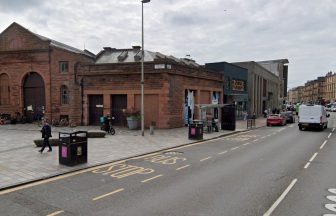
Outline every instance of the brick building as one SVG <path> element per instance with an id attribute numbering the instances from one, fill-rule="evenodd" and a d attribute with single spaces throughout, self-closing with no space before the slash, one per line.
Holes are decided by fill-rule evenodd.
<path id="1" fill-rule="evenodd" d="M 0 113 L 7 113 L 13 115 L 17 112 L 26 115 L 29 122 L 40 117 L 44 113 L 50 119 L 58 119 L 62 116 L 68 116 L 77 121 L 80 120 L 79 105 L 80 85 L 76 82 L 75 65 L 81 62 L 94 62 L 94 55 L 87 51 L 80 50 L 39 35 L 32 32 L 16 23 L 13 23 L 0 34 L 0 84 L 1 88 L 0 95 Z"/>
<path id="2" fill-rule="evenodd" d="M 58 119 L 65 117 L 79 124 L 99 124 L 99 117 L 110 112 L 117 117 L 115 124 L 125 125 L 125 118 L 121 110 L 133 108 L 140 110 L 140 83 L 141 67 L 140 62 L 142 57 L 139 47 L 121 50 L 106 48 L 96 56 L 86 50 L 80 50 L 34 33 L 14 22 L 0 34 L 0 113 L 5 113 L 13 115 L 18 112 L 25 115 L 27 119 L 32 121 L 37 119 L 43 114 L 50 119 Z M 186 59 L 179 59 L 159 53 L 146 51 L 144 56 L 145 78 L 145 127 L 155 121 L 158 128 L 171 128 L 184 126 L 187 118 L 197 118 L 198 114 L 193 105 L 200 103 L 207 104 L 212 102 L 214 95 L 223 95 L 223 75 L 211 73 L 198 65 L 194 61 Z"/>
<path id="3" fill-rule="evenodd" d="M 211 104 L 214 95 L 223 95 L 222 85 L 224 80 L 223 75 L 209 72 L 203 68 L 199 67 L 194 61 L 187 59 L 178 59 L 171 56 L 167 56 L 157 52 L 145 51 L 144 65 L 145 77 L 145 126 L 148 127 L 151 122 L 156 122 L 157 128 L 172 128 L 184 126 L 186 120 L 185 118 L 187 98 L 190 93 L 193 95 L 193 104 Z M 141 52 L 140 47 L 134 47 L 131 49 L 122 49 L 106 48 L 98 54 L 95 64 L 82 64 L 78 70 L 78 74 L 83 77 L 84 99 L 84 113 L 88 113 L 84 118 L 84 124 L 97 124 L 101 115 L 110 113 L 117 118 L 115 124 L 125 125 L 125 117 L 120 110 L 134 108 L 140 111 L 141 88 L 140 84 L 141 72 Z M 198 114 L 193 105 L 192 110 L 193 118 L 197 118 Z"/>

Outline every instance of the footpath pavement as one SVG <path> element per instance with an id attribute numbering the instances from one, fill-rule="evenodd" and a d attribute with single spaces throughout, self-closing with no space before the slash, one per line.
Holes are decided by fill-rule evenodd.
<path id="1" fill-rule="evenodd" d="M 145 131 L 145 136 L 141 136 L 141 131 L 137 130 L 133 131 L 126 128 L 116 128 L 116 135 L 106 135 L 105 138 L 88 138 L 88 163 L 83 164 L 72 167 L 59 164 L 58 151 L 58 147 L 54 146 L 52 152 L 47 152 L 47 148 L 42 154 L 37 151 L 41 148 L 36 147 L 33 141 L 41 138 L 40 127 L 34 124 L 18 124 L 16 125 L 0 125 L 0 190 L 12 187 L 18 185 L 67 173 L 86 168 L 124 159 L 139 155 L 162 150 L 195 142 L 195 140 L 188 140 L 188 127 L 172 129 L 159 129 L 155 130 L 154 135 L 150 135 L 148 130 Z M 246 121 L 241 120 L 236 122 L 236 131 L 231 131 L 221 130 L 218 132 L 208 133 L 204 133 L 203 141 L 248 130 Z M 58 138 L 58 131 L 64 131 L 97 130 L 99 126 L 81 126 L 74 128 L 59 128 L 53 127 L 52 132 L 53 138 Z M 265 126 L 267 121 L 263 118 L 258 118 L 256 121 L 256 128 Z"/>

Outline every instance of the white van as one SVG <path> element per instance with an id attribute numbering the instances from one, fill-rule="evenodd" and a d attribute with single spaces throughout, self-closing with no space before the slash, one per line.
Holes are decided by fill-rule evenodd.
<path id="1" fill-rule="evenodd" d="M 308 128 L 318 128 L 322 130 L 326 128 L 328 123 L 327 117 L 329 117 L 329 115 L 326 111 L 324 106 L 320 105 L 300 105 L 299 110 L 299 114 L 298 125 L 300 130 Z"/>

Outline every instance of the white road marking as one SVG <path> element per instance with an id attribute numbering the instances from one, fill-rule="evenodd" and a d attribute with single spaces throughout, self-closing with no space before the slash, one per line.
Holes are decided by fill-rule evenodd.
<path id="1" fill-rule="evenodd" d="M 151 178 L 141 181 L 143 183 L 150 181 L 163 176 L 164 175 L 159 175 L 155 176 Z"/>
<path id="2" fill-rule="evenodd" d="M 271 134 L 275 135 L 278 133 L 275 132 Z"/>
<path id="3" fill-rule="evenodd" d="M 332 131 L 333 133 L 335 130 L 335 128 L 333 128 Z"/>
<path id="4" fill-rule="evenodd" d="M 336 189 L 335 188 L 331 188 L 327 190 L 330 191 L 328 192 L 335 194 L 336 194 Z"/>
<path id="5" fill-rule="evenodd" d="M 268 135 L 266 136 L 269 137 L 272 135 L 270 134 Z"/>
<path id="6" fill-rule="evenodd" d="M 295 126 L 293 125 L 288 126 L 291 128 Z"/>
<path id="7" fill-rule="evenodd" d="M 336 202 L 336 196 L 327 196 L 325 197 L 331 201 Z"/>
<path id="8" fill-rule="evenodd" d="M 307 169 L 309 167 L 310 163 L 309 161 L 304 167 L 304 169 Z"/>
<path id="9" fill-rule="evenodd" d="M 265 137 L 267 136 L 263 136 L 263 137 L 260 138 L 262 139 L 267 138 Z"/>
<path id="10" fill-rule="evenodd" d="M 180 167 L 175 170 L 179 170 L 189 167 L 191 165 L 186 165 L 181 167 Z"/>
<path id="11" fill-rule="evenodd" d="M 249 143 L 242 144 L 245 146 L 249 145 L 251 143 L 247 142 Z"/>
<path id="12" fill-rule="evenodd" d="M 336 212 L 336 204 L 326 204 L 325 207 L 326 208 L 331 211 Z"/>
<path id="13" fill-rule="evenodd" d="M 208 158 L 204 158 L 200 160 L 201 162 L 212 158 L 213 157 L 206 157 Z"/>
<path id="14" fill-rule="evenodd" d="M 49 216 L 53 216 L 63 213 L 65 211 L 61 210 L 63 211 L 57 211 L 53 213 L 46 215 Z"/>
<path id="15" fill-rule="evenodd" d="M 298 179 L 294 179 L 287 188 L 276 201 L 271 207 L 263 216 L 270 216 L 271 214 L 275 209 L 281 202 L 293 187 L 296 184 L 297 180 Z"/>
<path id="16" fill-rule="evenodd" d="M 327 141 L 326 139 L 320 147 L 321 150 L 325 145 L 327 142 Z"/>
<path id="17" fill-rule="evenodd" d="M 323 216 L 336 216 L 336 214 L 323 214 Z"/>
<path id="18" fill-rule="evenodd" d="M 239 148 L 239 146 L 237 147 L 231 148 L 231 151 L 235 150 Z"/>
<path id="19" fill-rule="evenodd" d="M 120 189 L 114 191 L 100 196 L 96 197 L 91 200 L 95 201 L 101 199 L 107 196 L 109 196 L 122 191 L 124 190 L 124 188 L 120 188 Z"/>
<path id="20" fill-rule="evenodd" d="M 227 153 L 229 151 L 224 151 L 217 154 L 219 154 L 219 155 Z"/>
<path id="21" fill-rule="evenodd" d="M 331 137 L 332 133 L 331 132 L 328 136 L 328 139 Z"/>
<path id="22" fill-rule="evenodd" d="M 254 140 L 252 141 L 255 142 L 259 141 L 259 139 L 258 139 Z"/>
<path id="23" fill-rule="evenodd" d="M 317 152 L 310 158 L 309 162 L 312 162 L 318 154 Z"/>

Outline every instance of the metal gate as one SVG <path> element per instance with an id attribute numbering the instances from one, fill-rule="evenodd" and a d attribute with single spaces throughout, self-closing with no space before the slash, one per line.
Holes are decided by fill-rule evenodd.
<path id="1" fill-rule="evenodd" d="M 127 124 L 126 118 L 122 110 L 125 109 L 127 109 L 127 95 L 111 95 L 111 115 L 115 118 L 113 122 L 114 125 L 122 126 L 126 126 Z"/>
<path id="2" fill-rule="evenodd" d="M 89 125 L 99 125 L 100 123 L 100 117 L 104 116 L 103 115 L 103 95 L 89 95 Z"/>
<path id="3" fill-rule="evenodd" d="M 33 121 L 40 120 L 44 113 L 45 105 L 45 87 L 43 79 L 39 74 L 35 72 L 32 72 L 27 74 L 24 80 L 23 88 L 24 108 L 24 114 L 27 118 L 27 122 L 31 122 Z"/>

